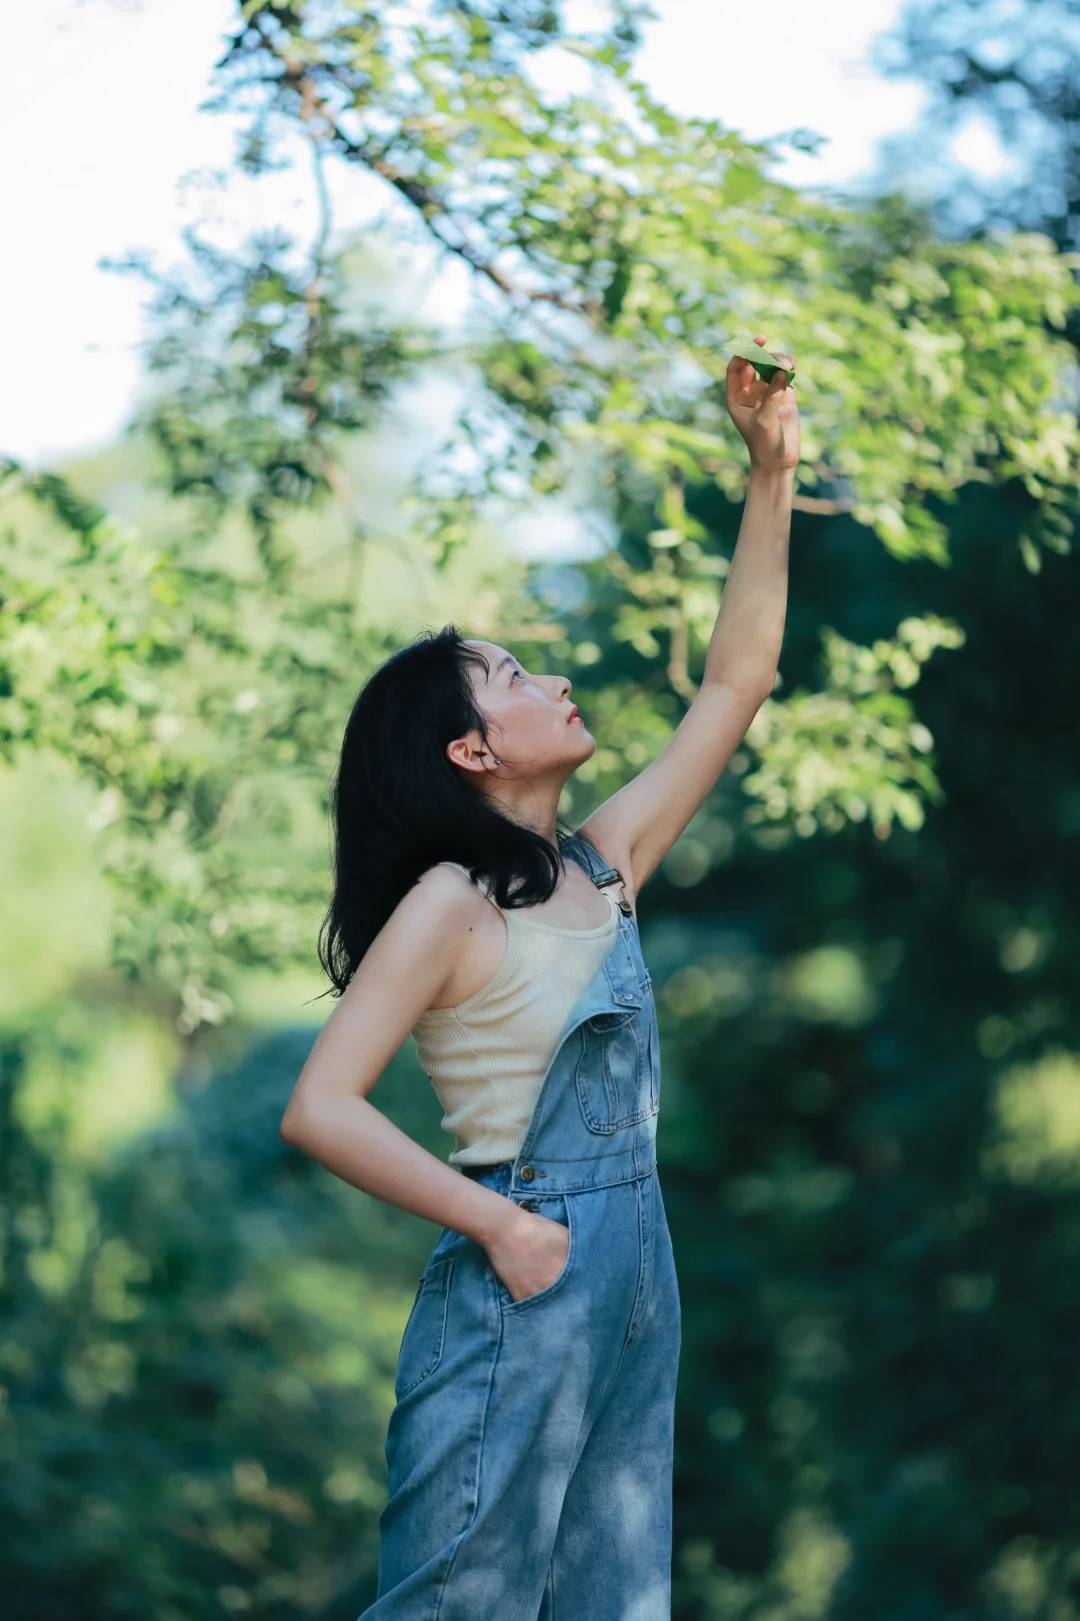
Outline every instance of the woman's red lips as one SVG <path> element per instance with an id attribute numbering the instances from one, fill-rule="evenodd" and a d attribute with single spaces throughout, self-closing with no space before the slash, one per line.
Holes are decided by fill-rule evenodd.
<path id="1" fill-rule="evenodd" d="M 572 705 L 570 713 L 568 717 L 568 723 L 572 722 L 576 719 L 580 719 L 579 713 L 576 705 Z"/>

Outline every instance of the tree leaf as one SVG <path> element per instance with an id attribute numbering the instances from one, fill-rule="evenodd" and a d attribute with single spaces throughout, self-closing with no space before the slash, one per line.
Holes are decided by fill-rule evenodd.
<path id="1" fill-rule="evenodd" d="M 795 370 L 794 362 L 790 367 L 780 366 L 777 355 L 754 342 L 752 337 L 738 336 L 724 343 L 723 350 L 729 354 L 751 361 L 761 378 L 769 383 L 779 369 L 788 371 L 789 379 L 794 376 Z M 770 360 L 764 359 L 768 355 Z"/>

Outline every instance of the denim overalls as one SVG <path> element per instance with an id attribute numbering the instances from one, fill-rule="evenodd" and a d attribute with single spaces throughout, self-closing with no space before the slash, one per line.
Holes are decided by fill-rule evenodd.
<path id="1" fill-rule="evenodd" d="M 633 915 L 620 911 L 612 949 L 569 1015 L 515 1160 L 466 1170 L 483 1185 L 569 1228 L 568 1259 L 554 1283 L 516 1302 L 477 1241 L 445 1228 L 430 1253 L 402 1339 L 386 1447 L 390 1495 L 382 1512 L 378 1596 L 359 1621 L 670 1621 L 673 1413 L 681 1338 L 679 1293 L 654 1152 L 661 1070 L 654 1000 Z M 619 876 L 584 839 L 559 837 L 560 847 L 601 886 Z"/>

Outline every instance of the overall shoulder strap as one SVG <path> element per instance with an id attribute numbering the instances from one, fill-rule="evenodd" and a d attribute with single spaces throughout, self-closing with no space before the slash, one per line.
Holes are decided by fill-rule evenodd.
<path id="1" fill-rule="evenodd" d="M 602 856 L 588 840 L 579 834 L 573 834 L 565 837 L 559 836 L 559 843 L 564 857 L 569 856 L 582 866 L 599 888 L 619 879 L 620 875 Z"/>

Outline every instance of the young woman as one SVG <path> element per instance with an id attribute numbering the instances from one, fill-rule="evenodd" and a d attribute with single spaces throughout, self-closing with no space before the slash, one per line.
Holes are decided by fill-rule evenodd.
<path id="1" fill-rule="evenodd" d="M 766 386 L 748 361 L 732 359 L 726 374 L 727 407 L 750 451 L 751 471 L 742 525 L 698 693 L 661 755 L 567 835 L 555 825 L 561 787 L 596 746 L 561 674 L 531 674 L 502 646 L 460 638 L 453 626 L 422 636 L 384 662 L 359 694 L 346 729 L 334 794 L 336 885 L 319 948 L 339 999 L 313 1047 L 281 1123 L 282 1136 L 353 1185 L 443 1227 L 425 1266 L 401 1344 L 386 1446 L 390 1493 L 382 1515 L 378 1595 L 363 1621 L 670 1621 L 673 1410 L 680 1345 L 679 1297 L 654 1150 L 660 1079 L 655 1007 L 633 912 L 638 893 L 709 793 L 774 683 L 785 617 L 790 506 L 800 444 L 797 402 L 783 370 Z M 421 1148 L 367 1101 L 383 1070 L 411 1031 L 457 1142 L 448 1165 Z"/>

